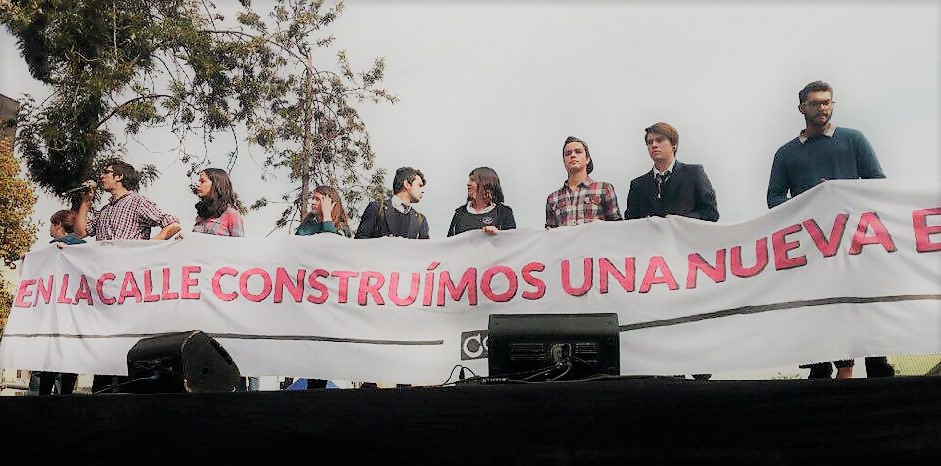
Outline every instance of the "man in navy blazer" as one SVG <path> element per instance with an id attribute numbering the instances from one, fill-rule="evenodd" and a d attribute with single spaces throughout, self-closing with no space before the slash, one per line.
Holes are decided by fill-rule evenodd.
<path id="1" fill-rule="evenodd" d="M 659 122 L 645 129 L 645 140 L 648 152 L 654 163 L 653 170 L 631 181 L 624 216 L 626 220 L 646 217 L 675 215 L 700 219 L 708 221 L 716 221 L 719 217 L 715 192 L 701 165 L 681 163 L 675 159 L 678 145 L 678 133 L 675 128 L 665 122 Z"/>

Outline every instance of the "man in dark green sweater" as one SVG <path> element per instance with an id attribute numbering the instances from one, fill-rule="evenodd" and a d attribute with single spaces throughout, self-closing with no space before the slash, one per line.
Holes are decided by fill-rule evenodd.
<path id="1" fill-rule="evenodd" d="M 860 131 L 837 127 L 830 122 L 834 106 L 832 86 L 824 82 L 816 81 L 805 86 L 799 93 L 799 110 L 804 116 L 806 126 L 797 137 L 779 148 L 774 157 L 767 193 L 767 207 L 772 208 L 798 195 L 827 180 L 838 179 L 860 179 L 885 178 L 874 150 Z M 868 377 L 894 375 L 894 369 L 887 362 L 885 357 L 870 357 L 865 359 Z M 811 368 L 810 378 L 830 378 L 832 374 L 832 363 L 824 362 L 800 367 Z M 853 360 L 834 361 L 837 368 L 837 378 L 852 378 Z"/>

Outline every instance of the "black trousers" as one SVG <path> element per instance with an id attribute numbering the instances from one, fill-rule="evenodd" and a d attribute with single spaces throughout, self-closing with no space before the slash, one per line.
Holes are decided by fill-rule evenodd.
<path id="1" fill-rule="evenodd" d="M 59 379 L 59 394 L 62 395 L 72 394 L 77 380 L 77 374 L 71 373 L 43 372 L 38 373 L 39 383 L 39 396 L 51 395 L 57 379 Z"/>

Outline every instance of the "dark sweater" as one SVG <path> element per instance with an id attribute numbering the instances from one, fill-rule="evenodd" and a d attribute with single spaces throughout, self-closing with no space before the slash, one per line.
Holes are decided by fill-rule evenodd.
<path id="1" fill-rule="evenodd" d="M 374 201 L 369 204 L 364 211 L 355 235 L 355 239 L 376 238 L 386 236 L 394 236 L 417 239 L 429 239 L 429 229 L 426 217 L 413 208 L 409 209 L 407 213 L 401 213 L 392 206 L 391 198 L 381 203 Z"/>
<path id="2" fill-rule="evenodd" d="M 468 231 L 482 228 L 489 225 L 495 226 L 500 230 L 516 229 L 515 219 L 511 208 L 503 204 L 497 204 L 491 211 L 481 214 L 472 214 L 467 209 L 466 203 L 456 209 L 447 235 L 448 237 Z"/>
<path id="3" fill-rule="evenodd" d="M 837 127 L 831 138 L 824 135 L 812 137 L 802 144 L 798 137 L 779 148 L 774 157 L 767 193 L 767 203 L 770 209 L 812 188 L 824 180 L 885 178 L 875 153 L 873 149 L 862 133 L 853 129 Z"/>

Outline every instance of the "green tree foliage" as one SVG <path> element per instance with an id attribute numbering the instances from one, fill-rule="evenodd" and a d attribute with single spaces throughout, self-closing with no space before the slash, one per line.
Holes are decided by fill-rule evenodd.
<path id="1" fill-rule="evenodd" d="M 183 150 L 182 139 L 198 133 L 207 141 L 220 131 L 229 131 L 257 105 L 256 70 L 271 66 L 270 58 L 249 42 L 216 27 L 224 18 L 215 12 L 214 4 L 204 0 L 12 0 L 0 3 L 0 20 L 17 40 L 21 53 L 33 77 L 51 87 L 52 95 L 38 103 L 27 95 L 20 104 L 18 144 L 31 177 L 42 189 L 59 196 L 82 180 L 94 176 L 97 162 L 123 153 L 108 125 L 120 121 L 126 132 L 134 135 L 146 127 L 169 127 L 180 140 L 181 159 L 196 166 L 198 161 Z"/>
<path id="2" fill-rule="evenodd" d="M 383 196 L 384 170 L 374 168 L 375 157 L 365 125 L 353 104 L 367 101 L 396 103 L 397 98 L 379 86 L 384 76 L 385 60 L 377 57 L 369 70 L 356 73 L 352 70 L 344 50 L 331 54 L 327 52 L 335 38 L 322 32 L 343 12 L 343 2 L 327 9 L 322 1 L 276 0 L 267 22 L 248 7 L 237 18 L 248 40 L 257 40 L 272 57 L 271 66 L 264 70 L 258 97 L 263 103 L 248 121 L 252 142 L 265 150 L 268 155 L 264 163 L 277 171 L 286 171 L 296 188 L 282 195 L 281 200 L 288 204 L 277 224 L 278 228 L 286 225 L 296 216 L 305 217 L 309 204 L 309 190 L 319 185 L 333 186 L 340 192 L 352 217 L 358 216 L 358 205 L 361 201 Z M 334 56 L 335 66 L 331 67 L 326 59 Z M 268 202 L 264 199 L 255 204 L 255 208 Z"/>
<path id="3" fill-rule="evenodd" d="M 297 188 L 280 196 L 288 204 L 277 226 L 285 226 L 296 213 L 306 214 L 309 188 L 324 183 L 338 188 L 352 214 L 360 200 L 381 196 L 384 172 L 373 168 L 375 157 L 364 123 L 351 103 L 393 101 L 397 98 L 378 87 L 384 75 L 384 61 L 378 58 L 367 72 L 353 72 L 344 51 L 337 52 L 334 60 L 320 62 L 335 39 L 322 31 L 342 13 L 342 2 L 329 9 L 319 0 L 276 0 L 266 23 L 247 0 L 240 0 L 241 11 L 228 22 L 210 0 L 0 0 L 0 20 L 17 40 L 21 53 L 33 76 L 49 86 L 53 94 L 39 103 L 28 96 L 21 100 L 19 146 L 31 178 L 46 192 L 59 196 L 83 179 L 93 178 L 101 161 L 124 153 L 111 128 L 123 123 L 123 130 L 132 135 L 150 127 L 168 127 L 176 136 L 181 159 L 191 165 L 191 174 L 208 164 L 207 156 L 187 153 L 183 141 L 187 136 L 198 135 L 208 142 L 221 132 L 232 134 L 238 147 L 237 128 L 248 128 L 251 143 L 266 150 L 265 164 L 273 173 L 284 172 Z M 230 152 L 229 168 L 239 151 Z M 252 207 L 268 204 L 264 198 Z"/>
<path id="4" fill-rule="evenodd" d="M 15 264 L 32 245 L 36 238 L 37 227 L 31 223 L 30 219 L 36 199 L 31 183 L 19 177 L 19 164 L 12 154 L 12 150 L 0 150 L 0 256 L 2 256 L 4 267 L 15 268 Z M 0 275 L 0 332 L 5 325 L 13 300 L 7 280 Z M 0 136 L 8 141 L 12 148 L 12 142 L 6 136 Z"/>

